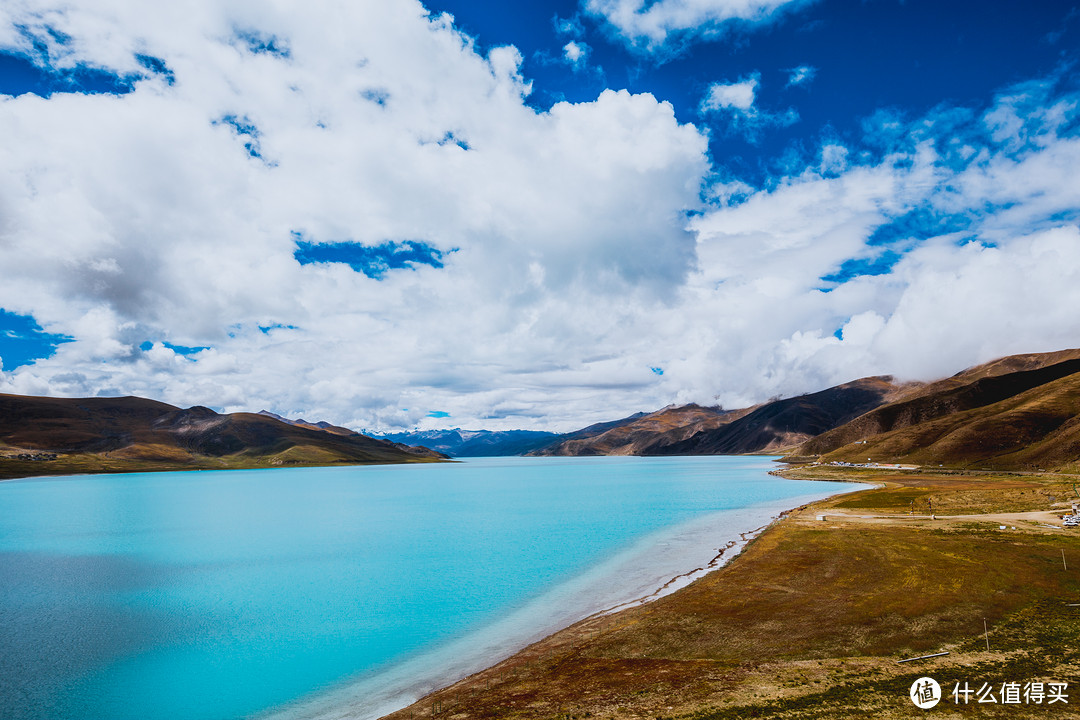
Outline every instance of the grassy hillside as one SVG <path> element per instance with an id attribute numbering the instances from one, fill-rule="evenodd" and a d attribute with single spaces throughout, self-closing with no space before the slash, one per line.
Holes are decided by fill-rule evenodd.
<path id="1" fill-rule="evenodd" d="M 887 404 L 807 442 L 794 452 L 801 456 L 821 456 L 821 461 L 874 462 L 899 462 L 963 467 L 1030 470 L 1046 469 L 1075 470 L 1080 453 L 1080 359 L 1069 359 L 1052 365 L 1010 372 L 1002 361 L 958 375 L 946 382 L 926 386 L 913 397 Z"/>
<path id="2" fill-rule="evenodd" d="M 264 415 L 244 413 L 222 415 L 202 406 L 185 409 L 138 397 L 76 399 L 35 397 L 0 394 L 0 478 L 30 475 L 182 469 L 411 462 L 436 460 L 442 456 L 425 450 L 406 447 L 356 434 L 346 435 L 309 426 L 292 425 Z"/>
<path id="3" fill-rule="evenodd" d="M 996 359 L 964 370 L 950 377 L 928 383 L 914 382 L 906 384 L 894 400 L 901 401 L 951 390 L 984 378 L 999 376 L 1017 372 L 1039 369 L 1070 360 L 1080 359 L 1080 349 L 1068 349 L 1055 352 L 1019 354 Z"/>

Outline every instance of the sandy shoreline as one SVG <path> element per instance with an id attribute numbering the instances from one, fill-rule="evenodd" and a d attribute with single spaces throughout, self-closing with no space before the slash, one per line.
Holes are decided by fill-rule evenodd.
<path id="1" fill-rule="evenodd" d="M 473 630 L 445 644 L 368 673 L 317 694 L 259 716 L 260 720 L 373 720 L 407 707 L 425 696 L 505 660 L 530 645 L 589 617 L 612 614 L 670 595 L 731 561 L 750 541 L 792 511 L 808 503 L 863 488 L 861 483 L 837 492 L 818 492 L 740 509 L 717 512 L 642 539 L 632 547 L 579 576 L 548 591 L 486 627 Z"/>
<path id="2" fill-rule="evenodd" d="M 739 540 L 729 540 L 725 546 L 720 549 L 716 556 L 705 565 L 675 576 L 651 594 L 623 603 L 604 611 L 598 614 L 606 615 L 613 614 L 634 607 L 640 606 L 670 594 L 688 585 L 699 578 L 721 567 L 738 555 L 746 545 L 773 523 L 769 523 L 753 530 L 739 533 Z M 773 522 L 782 520 L 787 513 L 783 512 Z"/>

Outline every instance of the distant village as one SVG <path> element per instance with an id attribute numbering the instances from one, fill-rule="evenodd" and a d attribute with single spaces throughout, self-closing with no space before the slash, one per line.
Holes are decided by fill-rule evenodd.
<path id="1" fill-rule="evenodd" d="M 55 453 L 43 452 L 38 452 L 36 453 L 23 453 L 12 455 L 6 455 L 0 456 L 0 458 L 11 460 L 34 461 L 51 461 L 56 460 L 59 456 Z"/>

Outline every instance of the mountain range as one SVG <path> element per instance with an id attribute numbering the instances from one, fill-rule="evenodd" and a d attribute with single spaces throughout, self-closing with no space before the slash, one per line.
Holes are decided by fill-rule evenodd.
<path id="1" fill-rule="evenodd" d="M 680 455 L 765 453 L 785 455 L 792 462 L 896 463 L 1007 470 L 1075 470 L 1080 464 L 1080 349 L 1011 356 L 980 365 L 935 382 L 898 382 L 889 376 L 863 378 L 814 393 L 766 402 L 760 405 L 733 411 L 690 405 L 669 408 L 578 431 L 529 454 L 538 455 L 596 455 L 601 454 Z"/>
<path id="2" fill-rule="evenodd" d="M 555 433 L 540 431 L 514 430 L 508 431 L 468 430 L 456 429 L 403 432 L 375 435 L 373 436 L 397 443 L 421 446 L 456 457 L 508 456 L 526 454 L 535 449 L 546 446 L 561 437 Z"/>
<path id="3" fill-rule="evenodd" d="M 798 397 L 778 398 L 754 406 L 734 410 L 696 405 L 675 406 L 592 425 L 564 435 L 523 431 L 504 432 L 441 430 L 384 435 L 392 441 L 424 445 L 456 457 L 522 454 L 533 456 L 778 454 L 793 462 L 898 462 L 956 467 L 1019 470 L 1076 468 L 1080 451 L 1080 349 L 1054 352 L 1009 356 L 967 369 L 951 377 L 932 382 L 901 382 L 890 376 L 866 377 Z"/>
<path id="4" fill-rule="evenodd" d="M 970 368 L 936 382 L 899 382 L 887 375 L 863 378 L 815 392 L 735 410 L 691 404 L 642 413 L 561 434 L 538 431 L 437 430 L 394 433 L 375 438 L 321 421 L 291 420 L 270 412 L 221 414 L 200 406 L 185 409 L 137 397 L 67 399 L 0 395 L 0 476 L 157 469 L 253 467 L 431 461 L 453 456 L 530 455 L 534 456 L 776 454 L 791 462 L 858 463 L 907 463 L 958 468 L 1006 470 L 1080 470 L 1080 349 L 1011 356 Z"/>

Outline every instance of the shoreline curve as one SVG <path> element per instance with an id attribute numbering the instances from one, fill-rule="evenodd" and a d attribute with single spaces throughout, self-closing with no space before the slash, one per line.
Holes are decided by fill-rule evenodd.
<path id="1" fill-rule="evenodd" d="M 546 592 L 487 625 L 468 632 L 452 640 L 351 679 L 340 684 L 257 716 L 258 720 L 377 720 L 414 704 L 427 696 L 496 666 L 532 646 L 572 626 L 598 616 L 611 615 L 667 596 L 731 562 L 754 539 L 792 512 L 812 502 L 863 489 L 868 484 L 844 482 L 850 489 L 811 493 L 734 510 L 723 510 L 647 536 L 616 556 Z M 654 558 L 672 543 L 694 543 L 696 551 L 701 551 L 703 535 L 713 535 L 710 559 L 667 568 L 657 579 L 655 569 L 647 585 L 627 593 L 625 586 L 618 599 L 596 597 L 603 579 Z M 717 520 L 729 520 L 727 527 L 716 528 Z M 716 547 L 716 535 L 722 535 L 720 547 Z"/>

